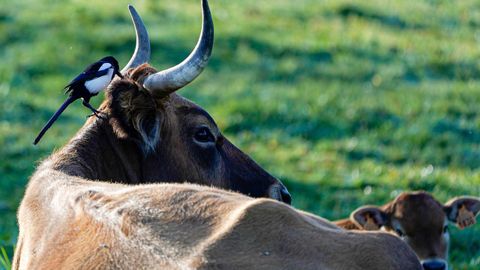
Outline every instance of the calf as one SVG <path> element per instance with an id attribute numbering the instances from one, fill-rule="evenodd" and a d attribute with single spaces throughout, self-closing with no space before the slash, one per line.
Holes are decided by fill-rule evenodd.
<path id="1" fill-rule="evenodd" d="M 448 269 L 448 265 L 447 261 L 448 255 L 449 238 L 448 223 L 453 222 L 462 229 L 476 223 L 475 216 L 480 212 L 480 199 L 473 197 L 460 197 L 452 199 L 445 204 L 441 204 L 431 195 L 425 192 L 406 192 L 401 194 L 394 200 L 380 207 L 374 206 L 364 206 L 357 209 L 351 214 L 349 219 L 340 220 L 333 223 L 348 230 L 367 230 L 372 231 L 382 229 L 393 233 L 402 239 L 414 250 L 421 261 L 425 270 L 439 270 Z"/>

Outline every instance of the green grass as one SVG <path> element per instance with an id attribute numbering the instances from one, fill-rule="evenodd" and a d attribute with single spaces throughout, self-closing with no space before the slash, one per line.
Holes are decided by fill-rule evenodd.
<path id="1" fill-rule="evenodd" d="M 11 268 L 11 262 L 8 254 L 7 253 L 6 249 L 4 247 L 0 247 L 0 267 L 1 267 L 6 270 L 10 270 Z"/>
<path id="2" fill-rule="evenodd" d="M 211 4 L 216 30 L 215 48 L 208 68 L 196 81 L 179 92 L 208 110 L 228 137 L 269 171 L 283 180 L 292 193 L 295 206 L 332 219 L 346 217 L 352 210 L 364 204 L 383 204 L 402 191 L 422 189 L 432 192 L 442 203 L 457 195 L 480 195 L 480 80 L 479 47 L 480 5 L 475 1 L 421 1 L 413 0 L 379 1 L 314 0 L 242 1 L 214 0 Z M 4 4 L 0 10 L 0 232 L 0 244 L 10 249 L 16 241 L 17 232 L 15 214 L 29 176 L 39 160 L 64 144 L 84 122 L 87 111 L 78 103 L 69 108 L 37 147 L 30 145 L 36 134 L 65 98 L 61 93 L 62 87 L 88 63 L 109 54 L 114 55 L 125 65 L 134 47 L 134 36 L 125 1 L 45 1 L 21 0 Z M 160 69 L 180 62 L 195 44 L 200 25 L 199 0 L 178 1 L 142 1 L 134 4 L 147 24 L 153 43 L 152 63 Z M 454 269 L 476 269 L 480 267 L 480 228 L 479 224 L 466 230 L 452 229 L 451 261 Z"/>

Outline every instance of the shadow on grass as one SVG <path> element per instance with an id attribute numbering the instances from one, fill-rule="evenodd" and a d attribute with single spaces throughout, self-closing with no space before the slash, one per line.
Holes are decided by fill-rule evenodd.
<path id="1" fill-rule="evenodd" d="M 296 208 L 312 212 L 330 220 L 340 219 L 346 217 L 355 209 L 359 206 L 373 202 L 385 201 L 389 198 L 391 190 L 385 189 L 376 189 L 377 185 L 368 183 L 362 183 L 357 186 L 347 186 L 339 180 L 332 179 L 327 183 L 306 183 L 298 180 L 286 178 L 281 178 L 291 194 L 293 204 Z M 377 191 L 370 196 L 365 196 L 363 191 L 366 186 L 372 187 Z"/>
<path id="2" fill-rule="evenodd" d="M 378 73 L 383 66 L 390 66 L 401 65 L 403 72 L 395 79 L 417 82 L 421 80 L 457 80 L 464 81 L 480 79 L 480 68 L 475 61 L 433 61 L 428 62 L 416 61 L 412 63 L 407 60 L 403 52 L 393 48 L 385 52 L 374 46 L 370 48 L 362 48 L 355 46 L 340 45 L 329 50 L 301 50 L 274 44 L 251 37 L 233 36 L 222 37 L 216 38 L 216 49 L 214 56 L 209 64 L 209 68 L 220 73 L 226 66 L 242 73 L 255 71 L 257 81 L 277 81 L 294 85 L 302 80 L 307 79 L 329 82 L 371 82 L 373 77 Z M 159 59 L 177 58 L 170 64 L 175 64 L 182 60 L 191 48 L 172 48 L 166 44 L 162 44 L 161 52 L 175 52 L 168 55 L 161 55 Z M 242 46 L 250 49 L 259 56 L 259 61 L 255 63 L 246 63 L 237 52 Z M 337 55 L 354 63 L 350 72 L 337 72 L 338 66 Z M 282 70 L 277 67 L 282 60 L 289 59 L 298 64 L 291 70 Z"/>
<path id="3" fill-rule="evenodd" d="M 299 137 L 310 142 L 315 142 L 319 140 L 325 140 L 329 139 L 336 140 L 347 137 L 354 137 L 363 132 L 373 132 L 387 125 L 393 131 L 401 126 L 403 122 L 401 118 L 385 109 L 379 108 L 368 109 L 364 108 L 360 109 L 352 118 L 347 120 L 341 115 L 336 115 L 332 117 L 326 112 L 330 109 L 326 107 L 324 112 L 320 111 L 314 118 L 312 115 L 296 113 L 293 109 L 287 112 L 283 112 L 279 110 L 272 109 L 268 111 L 263 110 L 259 111 L 253 111 L 246 106 L 242 106 L 235 111 L 243 116 L 243 119 L 248 119 L 248 121 L 241 121 L 236 123 L 232 123 L 226 127 L 225 131 L 234 134 L 246 130 L 258 133 L 265 132 L 280 131 L 292 137 Z"/>
<path id="4" fill-rule="evenodd" d="M 410 29 L 420 29 L 425 28 L 425 25 L 420 24 L 416 23 L 411 23 L 404 20 L 397 16 L 393 15 L 382 14 L 381 12 L 363 7 L 352 5 L 343 5 L 335 12 L 339 15 L 344 18 L 349 18 L 347 17 L 353 16 L 361 18 L 367 20 L 380 23 L 386 26 L 403 29 L 409 28 Z"/>

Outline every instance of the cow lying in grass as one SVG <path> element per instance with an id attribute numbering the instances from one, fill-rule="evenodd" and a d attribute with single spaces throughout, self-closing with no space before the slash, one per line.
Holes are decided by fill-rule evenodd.
<path id="1" fill-rule="evenodd" d="M 20 218 L 21 233 L 13 269 L 343 269 L 347 270 L 421 269 L 418 259 L 410 248 L 395 236 L 383 233 L 352 233 L 339 228 L 321 218 L 296 210 L 285 204 L 268 199 L 255 199 L 240 194 L 192 184 L 154 184 L 133 186 L 89 181 L 52 171 L 44 171 L 34 176 L 45 183 L 35 183 L 29 188 L 51 189 L 44 195 L 52 201 L 39 201 L 27 196 L 23 203 Z"/>
<path id="2" fill-rule="evenodd" d="M 395 237 L 384 233 L 353 233 L 343 230 L 320 218 L 294 209 L 282 202 L 290 203 L 290 196 L 281 182 L 270 175 L 234 146 L 223 136 L 208 113 L 198 106 L 174 93 L 199 75 L 208 60 L 213 44 L 213 26 L 206 0 L 202 2 L 204 20 L 200 40 L 191 55 L 182 63 L 170 69 L 158 72 L 145 63 L 150 53 L 147 33 L 137 14 L 131 9 L 137 32 L 137 50 L 124 71 L 125 79 L 113 81 L 107 90 L 106 98 L 100 109 L 109 117 L 103 118 L 91 118 L 70 142 L 41 163 L 30 180 L 18 212 L 19 236 L 12 269 L 403 269 L 422 269 L 411 248 Z M 217 187 L 173 183 L 187 182 Z M 256 199 L 251 197 L 268 197 L 278 200 Z"/>
<path id="3" fill-rule="evenodd" d="M 394 233 L 408 244 L 416 253 L 422 262 L 424 269 L 429 270 L 439 270 L 448 269 L 448 265 L 447 261 L 449 240 L 448 223 L 451 222 L 455 223 L 460 229 L 472 225 L 476 222 L 475 217 L 480 211 L 480 199 L 472 197 L 460 197 L 452 199 L 445 204 L 441 204 L 431 195 L 425 192 L 409 192 L 400 194 L 396 199 L 380 207 L 374 206 L 363 206 L 352 212 L 350 218 L 333 222 L 339 226 L 351 230 L 368 230 L 373 231 L 382 229 Z"/>

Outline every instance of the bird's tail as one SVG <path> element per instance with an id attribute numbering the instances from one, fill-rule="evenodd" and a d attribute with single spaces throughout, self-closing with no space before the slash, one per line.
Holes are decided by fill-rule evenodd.
<path id="1" fill-rule="evenodd" d="M 63 111 L 74 101 L 78 98 L 77 97 L 69 96 L 61 106 L 56 112 L 49 120 L 47 123 L 42 129 L 34 141 L 33 144 L 36 145 L 41 139 L 46 132 L 51 126 L 58 118 Z"/>

